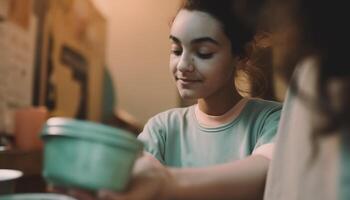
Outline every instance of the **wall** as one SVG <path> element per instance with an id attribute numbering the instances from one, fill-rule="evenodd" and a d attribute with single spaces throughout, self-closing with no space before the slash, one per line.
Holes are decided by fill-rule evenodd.
<path id="1" fill-rule="evenodd" d="M 93 0 L 96 6 L 106 17 L 108 21 L 107 50 L 107 65 L 112 75 L 116 92 L 116 96 L 118 108 L 125 110 L 133 116 L 143 125 L 152 115 L 178 105 L 178 100 L 176 88 L 168 69 L 168 63 L 170 48 L 170 43 L 168 38 L 169 32 L 169 23 L 176 12 L 178 1 L 150 0 Z"/>

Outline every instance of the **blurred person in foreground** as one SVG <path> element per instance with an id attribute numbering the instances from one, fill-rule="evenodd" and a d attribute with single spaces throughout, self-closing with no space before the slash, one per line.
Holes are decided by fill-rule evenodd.
<path id="1" fill-rule="evenodd" d="M 344 22 L 350 18 L 350 13 L 345 2 L 340 0 L 330 1 L 298 0 L 270 0 L 264 1 L 244 0 L 238 1 L 239 5 L 237 11 L 245 22 L 249 23 L 253 26 L 262 26 L 269 29 L 272 33 L 273 63 L 275 70 L 284 77 L 285 82 L 290 85 L 286 96 L 279 126 L 273 160 L 269 169 L 264 198 L 268 200 L 293 200 L 297 199 L 308 200 L 316 199 L 321 200 L 339 199 L 343 200 L 350 199 L 350 147 L 350 68 L 346 50 L 349 45 L 349 31 Z"/>

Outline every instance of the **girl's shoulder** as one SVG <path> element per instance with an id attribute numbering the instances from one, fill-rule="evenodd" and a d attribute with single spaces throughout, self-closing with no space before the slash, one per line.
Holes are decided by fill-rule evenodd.
<path id="1" fill-rule="evenodd" d="M 274 101 L 261 99 L 259 98 L 250 98 L 247 102 L 246 107 L 249 109 L 264 111 L 273 110 L 281 110 L 283 105 L 281 102 Z"/>
<path id="2" fill-rule="evenodd" d="M 278 102 L 274 101 L 265 100 L 256 98 L 253 98 L 248 100 L 245 107 L 241 113 L 239 123 L 245 127 L 249 130 L 253 130 L 250 134 L 255 134 L 262 135 L 266 135 L 263 137 L 267 137 L 271 136 L 270 140 L 276 133 L 281 114 L 282 108 L 282 104 Z"/>
<path id="3" fill-rule="evenodd" d="M 241 117 L 248 120 L 254 121 L 258 120 L 259 121 L 264 121 L 268 119 L 271 119 L 278 120 L 280 117 L 282 109 L 282 103 L 274 101 L 260 99 L 258 98 L 252 98 L 247 101 L 246 105 L 241 114 Z"/>

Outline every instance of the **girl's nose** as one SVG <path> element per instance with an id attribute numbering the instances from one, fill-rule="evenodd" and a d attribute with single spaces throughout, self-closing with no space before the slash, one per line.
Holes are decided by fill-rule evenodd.
<path id="1" fill-rule="evenodd" d="M 182 72 L 190 72 L 194 71 L 194 64 L 192 59 L 190 55 L 185 53 L 184 51 L 183 54 L 182 54 L 177 66 L 178 70 Z"/>

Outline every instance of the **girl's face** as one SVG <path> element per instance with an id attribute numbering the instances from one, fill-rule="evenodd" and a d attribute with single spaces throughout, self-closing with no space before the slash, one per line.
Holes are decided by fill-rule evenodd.
<path id="1" fill-rule="evenodd" d="M 181 10 L 177 15 L 172 25 L 170 35 L 171 43 L 170 69 L 174 76 L 178 90 L 182 98 L 191 99 L 208 98 L 223 91 L 231 91 L 226 88 L 234 89 L 234 68 L 235 60 L 232 54 L 230 41 L 225 34 L 219 21 L 204 12 L 196 11 Z"/>

